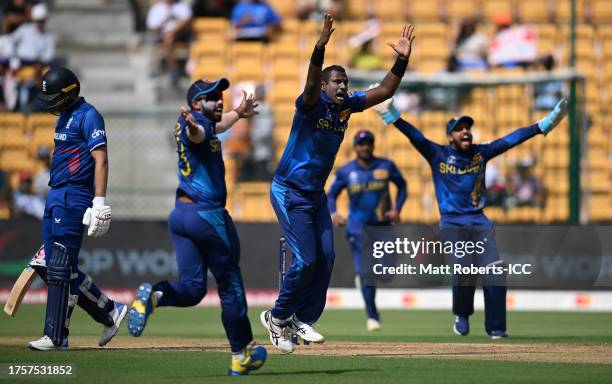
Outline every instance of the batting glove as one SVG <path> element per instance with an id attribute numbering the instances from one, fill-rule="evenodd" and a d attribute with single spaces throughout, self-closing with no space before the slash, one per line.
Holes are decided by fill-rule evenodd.
<path id="1" fill-rule="evenodd" d="M 561 99 L 555 106 L 551 112 L 545 117 L 537 122 L 539 128 L 544 135 L 546 135 L 556 127 L 567 114 L 567 99 Z"/>
<path id="2" fill-rule="evenodd" d="M 386 125 L 392 124 L 400 118 L 400 114 L 398 110 L 394 107 L 392 98 L 390 98 L 372 107 L 374 110 L 378 112 L 380 116 L 383 120 Z M 378 83 L 369 86 L 368 89 L 369 90 L 378 86 Z"/>
<path id="3" fill-rule="evenodd" d="M 110 226 L 111 218 L 111 207 L 105 204 L 105 197 L 95 197 L 93 201 L 93 205 L 91 208 L 87 208 L 83 218 L 83 224 L 88 226 L 88 236 L 93 237 L 101 237 L 107 232 Z"/>

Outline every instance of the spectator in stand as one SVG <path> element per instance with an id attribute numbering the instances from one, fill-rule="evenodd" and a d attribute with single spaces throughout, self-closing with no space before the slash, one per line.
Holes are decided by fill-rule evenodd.
<path id="1" fill-rule="evenodd" d="M 158 0 L 150 9 L 147 18 L 147 28 L 156 34 L 156 42 L 161 43 L 165 52 L 165 56 L 166 66 L 170 74 L 173 85 L 177 85 L 181 73 L 178 66 L 175 54 L 176 43 L 187 43 L 190 39 L 192 12 L 190 5 L 185 2 L 177 0 Z"/>
<path id="2" fill-rule="evenodd" d="M 487 165 L 485 176 L 485 181 L 487 201 L 487 206 L 506 207 L 507 192 L 504 178 L 502 177 L 496 164 L 497 160 L 495 160 Z"/>
<path id="3" fill-rule="evenodd" d="M 274 122 L 274 115 L 272 109 L 266 101 L 266 91 L 264 85 L 258 85 L 255 89 L 255 103 L 258 105 L 256 114 L 249 119 L 249 133 L 251 146 L 251 150 L 249 156 L 245 165 L 243 175 L 239 178 L 242 180 L 267 180 L 271 181 L 275 169 L 274 166 L 274 140 L 273 136 Z"/>
<path id="4" fill-rule="evenodd" d="M 281 30 L 281 19 L 270 5 L 264 0 L 242 0 L 236 5 L 232 11 L 230 20 L 232 25 L 235 29 L 235 39 L 241 41 L 254 41 L 269 42 L 274 32 Z"/>
<path id="5" fill-rule="evenodd" d="M 4 56 L 9 59 L 10 72 L 17 82 L 18 95 L 17 110 L 28 113 L 32 108 L 32 101 L 40 92 L 39 86 L 44 71 L 52 62 L 55 56 L 55 36 L 46 30 L 46 23 L 48 16 L 48 10 L 46 5 L 41 3 L 31 7 L 31 22 L 24 23 L 11 34 Z"/>
<path id="6" fill-rule="evenodd" d="M 5 33 L 11 33 L 15 31 L 20 25 L 24 23 L 29 19 L 30 15 L 31 1 L 25 0 L 9 0 L 8 2 L 4 2 L 3 9 L 3 29 Z"/>
<path id="7" fill-rule="evenodd" d="M 8 218 L 11 213 L 11 197 L 12 193 L 8 176 L 4 171 L 0 169 L 0 218 Z"/>
<path id="8" fill-rule="evenodd" d="M 34 193 L 42 199 L 46 201 L 49 190 L 50 189 L 48 185 L 50 179 L 51 157 L 52 152 L 50 145 L 41 145 L 37 150 L 37 157 L 41 162 L 43 164 L 43 168 L 37 172 L 34 176 L 32 188 Z"/>
<path id="9" fill-rule="evenodd" d="M 448 72 L 459 72 L 473 70 L 485 70 L 488 68 L 487 59 L 489 44 L 489 40 L 485 35 L 478 31 L 478 20 L 475 18 L 468 18 L 463 21 L 460 27 L 459 33 L 456 39 L 452 53 L 449 59 L 448 68 Z"/>
<path id="10" fill-rule="evenodd" d="M 549 110 L 557 103 L 552 101 L 552 98 L 557 98 L 557 100 L 563 97 L 563 82 L 559 80 L 553 80 L 539 83 L 535 86 L 535 108 L 538 110 Z M 547 55 L 541 59 L 541 64 L 546 71 L 551 72 L 554 68 L 555 64 L 553 55 Z"/>
<path id="11" fill-rule="evenodd" d="M 520 67 L 526 68 L 534 64 L 537 59 L 536 30 L 531 26 L 513 25 L 512 19 L 509 14 L 503 13 L 495 16 L 494 22 L 497 27 L 497 32 L 490 46 L 488 60 L 490 66 L 495 67 L 513 68 Z"/>
<path id="12" fill-rule="evenodd" d="M 545 199 L 545 191 L 542 183 L 530 172 L 535 162 L 532 158 L 525 158 L 518 163 L 516 169 L 510 174 L 506 183 L 508 187 L 508 197 L 507 202 L 509 207 L 520 206 L 528 206 L 543 207 Z"/>
<path id="13" fill-rule="evenodd" d="M 229 18 L 231 14 L 231 10 L 235 7 L 235 0 L 194 0 L 192 10 L 194 18 L 203 17 L 218 17 Z"/>
<path id="14" fill-rule="evenodd" d="M 334 20 L 341 20 L 344 14 L 344 4 L 342 0 L 298 0 L 296 3 L 296 17 L 301 20 L 323 20 L 323 15 L 327 13 L 331 15 Z"/>
<path id="15" fill-rule="evenodd" d="M 45 208 L 45 201 L 33 193 L 32 188 L 32 176 L 30 172 L 26 171 L 21 171 L 19 175 L 19 187 L 13 194 L 13 213 L 15 217 L 33 217 L 39 220 L 42 220 Z"/>
<path id="16" fill-rule="evenodd" d="M 359 48 L 350 61 L 350 66 L 353 68 L 367 70 L 372 70 L 381 69 L 383 65 L 383 58 L 372 49 L 372 41 L 381 33 L 381 21 L 374 19 L 370 19 L 366 23 L 363 29 L 348 39 L 348 44 L 350 48 Z"/>

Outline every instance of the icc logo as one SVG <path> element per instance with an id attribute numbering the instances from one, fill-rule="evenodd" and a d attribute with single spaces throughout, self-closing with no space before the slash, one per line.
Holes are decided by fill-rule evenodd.
<path id="1" fill-rule="evenodd" d="M 45 92 L 46 92 L 46 80 L 42 82 L 42 91 Z"/>

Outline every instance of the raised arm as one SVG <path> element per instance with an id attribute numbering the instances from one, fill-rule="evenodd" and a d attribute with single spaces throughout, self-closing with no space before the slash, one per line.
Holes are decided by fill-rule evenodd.
<path id="1" fill-rule="evenodd" d="M 546 135 L 558 125 L 567 114 L 567 101 L 562 98 L 556 105 L 552 111 L 547 116 L 530 126 L 518 129 L 503 137 L 483 146 L 486 150 L 485 151 L 487 159 L 490 159 L 503 153 L 513 147 L 520 144 L 538 134 L 542 134 Z"/>
<path id="2" fill-rule="evenodd" d="M 415 127 L 410 123 L 401 118 L 398 110 L 394 107 L 392 99 L 388 99 L 383 102 L 374 106 L 374 108 L 379 114 L 383 121 L 387 125 L 392 124 L 406 136 L 423 157 L 429 161 L 433 158 L 439 145 L 429 140 Z"/>
<path id="3" fill-rule="evenodd" d="M 316 44 L 311 57 L 306 82 L 303 93 L 303 101 L 302 105 L 305 110 L 308 110 L 315 106 L 319 99 L 321 87 L 321 73 L 324 60 L 325 47 L 329 40 L 331 35 L 334 31 L 333 24 L 333 18 L 328 14 L 324 14 L 324 23 L 319 40 Z"/>
<path id="4" fill-rule="evenodd" d="M 249 118 L 259 113 L 254 109 L 259 105 L 255 102 L 254 95 L 248 95 L 243 89 L 242 94 L 242 98 L 241 102 L 238 107 L 230 111 L 223 114 L 221 121 L 216 124 L 215 129 L 216 133 L 220 133 L 224 132 L 230 128 L 241 118 Z"/>
<path id="5" fill-rule="evenodd" d="M 398 55 L 396 61 L 390 71 L 377 86 L 367 91 L 365 98 L 365 109 L 380 103 L 392 97 L 397 89 L 407 67 L 411 53 L 414 39 L 414 27 L 410 24 L 403 27 L 398 43 L 387 43 Z"/>

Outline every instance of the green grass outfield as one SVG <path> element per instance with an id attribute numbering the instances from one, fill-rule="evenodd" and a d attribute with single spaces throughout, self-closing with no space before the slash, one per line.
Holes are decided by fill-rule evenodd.
<path id="1" fill-rule="evenodd" d="M 167 349 L 155 350 L 131 349 L 93 349 L 55 353 L 38 353 L 27 350 L 21 342 L 40 337 L 43 324 L 44 306 L 23 306 L 15 319 L 0 314 L 0 356 L 0 363 L 73 363 L 76 367 L 78 377 L 65 382 L 102 383 L 203 383 L 245 380 L 250 382 L 299 384 L 304 383 L 340 383 L 431 382 L 442 383 L 517 382 L 612 383 L 612 365 L 599 363 L 555 363 L 516 361 L 497 361 L 454 358 L 350 356 L 271 355 L 264 368 L 254 373 L 247 379 L 225 377 L 229 361 L 229 352 L 206 352 L 195 350 Z M 365 328 L 365 314 L 360 310 L 327 310 L 318 327 L 329 341 L 362 342 L 538 344 L 584 344 L 596 346 L 612 344 L 612 313 L 509 312 L 508 317 L 510 339 L 501 341 L 490 341 L 485 335 L 483 328 L 483 315 L 480 311 L 471 318 L 472 334 L 468 337 L 457 337 L 451 331 L 452 317 L 448 311 L 382 311 L 383 331 L 376 333 L 366 333 Z M 164 309 L 154 313 L 142 339 L 154 342 L 156 337 L 218 339 L 224 338 L 219 308 Z M 88 336 L 98 338 L 101 328 L 78 309 L 72 319 L 71 336 Z M 259 310 L 251 308 L 250 313 L 256 340 L 268 343 L 267 337 L 258 321 Z M 127 328 L 123 327 L 116 340 L 128 340 Z M 46 379 L 44 383 L 58 380 Z"/>

